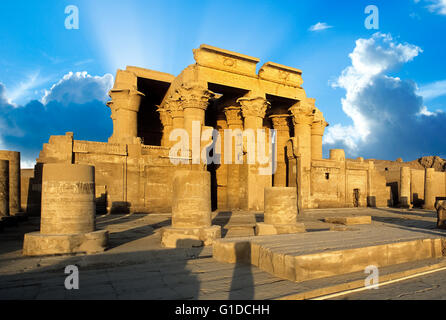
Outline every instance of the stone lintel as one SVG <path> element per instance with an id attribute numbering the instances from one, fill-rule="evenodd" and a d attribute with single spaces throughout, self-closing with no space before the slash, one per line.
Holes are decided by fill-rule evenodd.
<path id="1" fill-rule="evenodd" d="M 125 71 L 129 71 L 135 74 L 136 76 L 137 77 L 161 82 L 170 83 L 175 79 L 175 76 L 171 74 L 153 70 L 143 68 L 134 66 L 127 66 Z"/>
<path id="2" fill-rule="evenodd" d="M 202 44 L 199 49 L 193 49 L 194 58 L 198 65 L 220 70 L 256 77 L 256 66 L 260 59 L 242 54 L 219 48 L 204 44 Z"/>
<path id="3" fill-rule="evenodd" d="M 279 64 L 272 62 L 267 62 L 259 69 L 259 78 L 291 86 L 297 87 L 301 87 L 303 83 L 302 75 L 302 71 L 298 69 Z"/>

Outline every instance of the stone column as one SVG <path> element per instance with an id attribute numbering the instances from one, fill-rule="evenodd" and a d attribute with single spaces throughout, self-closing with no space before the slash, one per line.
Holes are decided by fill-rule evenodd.
<path id="1" fill-rule="evenodd" d="M 322 140 L 324 131 L 328 124 L 325 120 L 321 111 L 316 108 L 316 112 L 314 113 L 314 117 L 311 128 L 311 159 L 323 159 Z"/>
<path id="2" fill-rule="evenodd" d="M 115 111 L 115 125 L 112 138 L 108 139 L 110 143 L 133 144 L 140 144 L 141 140 L 137 136 L 137 120 L 141 99 L 144 94 L 134 89 L 111 89 L 109 94 L 112 99 L 113 107 Z"/>
<path id="3" fill-rule="evenodd" d="M 114 106 L 113 105 L 113 101 L 111 100 L 107 102 L 106 105 L 110 108 L 111 112 L 110 118 L 112 119 L 113 128 L 113 132 L 111 138 L 110 136 L 109 141 L 115 141 L 114 134 L 115 129 L 117 128 L 116 119 L 116 111 Z"/>
<path id="4" fill-rule="evenodd" d="M 297 223 L 298 208 L 297 207 L 297 189 L 294 187 L 268 187 L 264 189 L 265 206 L 264 213 L 264 223 L 258 223 L 256 226 L 256 235 L 278 234 L 302 232 L 306 232 L 303 223 Z"/>
<path id="5" fill-rule="evenodd" d="M 408 167 L 401 167 L 400 170 L 400 193 L 399 197 L 400 207 L 405 208 L 410 208 L 411 206 L 410 201 L 411 189 L 410 191 L 411 179 L 411 175 L 410 168 Z"/>
<path id="6" fill-rule="evenodd" d="M 220 226 L 211 226 L 211 206 L 210 183 L 210 173 L 206 171 L 188 170 L 177 170 L 174 175 L 173 183 L 172 202 L 172 226 L 164 228 L 161 235 L 161 241 L 164 246 L 173 248 L 178 247 L 192 247 L 212 244 L 214 239 L 221 237 L 221 230 Z"/>
<path id="7" fill-rule="evenodd" d="M 42 204 L 40 232 L 25 233 L 23 255 L 34 255 L 57 254 L 83 252 L 90 253 L 100 252 L 104 250 L 108 239 L 108 234 L 106 230 L 95 231 L 95 179 L 93 166 L 74 164 L 45 164 L 43 168 L 42 185 Z"/>
<path id="8" fill-rule="evenodd" d="M 286 187 L 286 181 L 287 179 L 286 174 L 286 169 L 285 150 L 286 144 L 290 138 L 288 122 L 289 114 L 282 114 L 280 115 L 271 115 L 270 117 L 273 123 L 273 127 L 276 131 L 277 154 L 276 157 L 277 168 L 274 174 L 273 185 L 276 187 Z"/>
<path id="9" fill-rule="evenodd" d="M 9 160 L 9 208 L 10 216 L 18 214 L 21 210 L 21 192 L 20 188 L 21 184 L 20 171 L 20 152 L 12 151 L 0 151 L 0 160 Z"/>
<path id="10" fill-rule="evenodd" d="M 160 120 L 162 124 L 163 128 L 162 134 L 161 145 L 162 146 L 170 147 L 169 138 L 171 132 L 173 127 L 173 119 L 169 111 L 164 107 L 158 106 L 157 111 L 159 112 Z"/>
<path id="11" fill-rule="evenodd" d="M 199 161 L 201 162 L 201 137 L 202 127 L 204 126 L 205 118 L 205 111 L 209 103 L 209 99 L 213 98 L 214 93 L 208 90 L 204 84 L 197 82 L 187 82 L 182 84 L 178 91 L 180 98 L 180 105 L 183 110 L 184 122 L 184 129 L 188 132 L 189 138 L 189 147 L 192 151 L 192 159 L 193 163 Z M 193 130 L 193 126 L 195 121 L 199 122 L 199 126 L 195 132 Z"/>
<path id="12" fill-rule="evenodd" d="M 0 160 L 0 220 L 2 216 L 3 217 L 9 216 L 10 212 L 9 201 L 9 161 L 7 160 Z"/>
<path id="13" fill-rule="evenodd" d="M 240 173 L 241 165 L 236 163 L 236 159 L 240 158 L 243 159 L 243 155 L 237 154 L 239 147 L 235 144 L 237 144 L 237 139 L 235 136 L 239 130 L 241 135 L 243 128 L 243 122 L 241 108 L 235 101 L 233 106 L 224 107 L 224 111 L 226 118 L 228 128 L 233 135 L 231 135 L 231 140 L 230 142 L 232 150 L 231 152 L 232 156 L 231 163 L 227 165 L 227 203 L 228 209 L 234 210 L 241 208 L 240 199 Z M 223 163 L 225 160 L 223 157 Z M 223 145 L 224 150 L 225 145 Z"/>
<path id="14" fill-rule="evenodd" d="M 423 208 L 426 209 L 431 210 L 435 209 L 436 194 L 435 193 L 435 169 L 433 168 L 426 168 L 425 171 L 425 179 L 424 200 L 424 204 Z"/>
<path id="15" fill-rule="evenodd" d="M 228 165 L 224 161 L 224 148 L 225 144 L 224 135 L 224 130 L 228 128 L 225 113 L 222 111 L 217 114 L 216 127 L 219 133 L 217 142 L 220 146 L 220 163 L 216 167 L 217 191 L 217 208 L 220 210 L 228 208 L 228 197 L 227 193 L 228 179 Z"/>
<path id="16" fill-rule="evenodd" d="M 302 208 L 308 208 L 310 205 L 310 183 L 311 161 L 311 128 L 313 121 L 314 99 L 306 98 L 306 99 L 298 102 L 292 106 L 289 110 L 291 112 L 294 125 L 294 134 L 298 142 L 297 147 L 296 154 L 299 154 L 300 169 L 298 173 L 298 187 L 301 191 L 298 191 L 301 196 L 301 202 Z"/>
<path id="17" fill-rule="evenodd" d="M 264 173 L 260 175 L 260 167 L 266 168 L 270 164 L 260 164 L 259 162 L 257 150 L 259 146 L 259 138 L 257 134 L 257 129 L 263 129 L 263 120 L 267 110 L 270 106 L 270 103 L 262 95 L 250 92 L 247 95 L 241 98 L 237 99 L 237 101 L 241 106 L 242 113 L 244 118 L 244 128 L 245 132 L 251 129 L 254 133 L 256 144 L 252 151 L 247 148 L 247 158 L 250 152 L 256 152 L 255 159 L 257 164 L 248 164 L 244 167 L 246 171 L 246 202 L 240 205 L 243 209 L 260 211 L 264 209 L 264 188 L 272 186 L 272 172 L 269 174 Z M 264 146 L 267 154 L 269 151 L 268 145 Z M 265 137 L 267 136 L 268 132 L 266 132 Z"/>

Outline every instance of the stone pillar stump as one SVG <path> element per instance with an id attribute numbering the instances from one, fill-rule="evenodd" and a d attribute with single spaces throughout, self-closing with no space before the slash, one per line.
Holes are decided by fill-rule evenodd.
<path id="1" fill-rule="evenodd" d="M 264 215 L 264 223 L 257 223 L 256 228 L 256 235 L 284 234 L 289 233 L 306 232 L 303 223 L 297 222 L 298 209 L 297 208 L 297 191 L 296 187 L 267 187 L 264 191 L 265 206 Z"/>
<path id="2" fill-rule="evenodd" d="M 0 160 L 9 160 L 9 212 L 11 216 L 13 216 L 21 212 L 21 201 L 20 178 L 20 152 L 12 151 L 0 150 Z"/>
<path id="3" fill-rule="evenodd" d="M 9 199 L 9 161 L 7 160 L 0 160 L 0 218 L 9 216 L 10 212 Z"/>
<path id="4" fill-rule="evenodd" d="M 23 255 L 41 255 L 75 253 L 81 252 L 92 253 L 104 251 L 108 238 L 108 231 L 104 230 L 95 231 L 95 172 L 93 166 L 73 164 L 44 164 L 42 179 L 42 196 L 41 225 L 40 232 L 25 233 Z"/>
<path id="5" fill-rule="evenodd" d="M 221 226 L 211 226 L 211 212 L 210 173 L 206 171 L 190 170 L 176 170 L 173 181 L 172 206 L 172 226 L 163 228 L 161 236 L 161 241 L 163 246 L 172 248 L 183 247 L 196 247 L 206 245 L 211 245 L 215 239 L 221 237 Z"/>

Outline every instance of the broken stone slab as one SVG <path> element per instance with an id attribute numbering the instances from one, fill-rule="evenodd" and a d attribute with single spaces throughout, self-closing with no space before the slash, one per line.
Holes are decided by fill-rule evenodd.
<path id="1" fill-rule="evenodd" d="M 353 216 L 351 217 L 330 217 L 324 218 L 324 222 L 329 223 L 347 225 L 367 224 L 371 224 L 371 216 Z"/>
<path id="2" fill-rule="evenodd" d="M 168 248 L 188 248 L 212 245 L 215 239 L 221 238 L 221 226 L 211 226 L 209 227 L 186 228 L 164 227 L 161 231 L 161 239 L 162 245 Z"/>
<path id="3" fill-rule="evenodd" d="M 263 235 L 268 235 L 285 234 L 303 232 L 307 232 L 303 223 L 285 224 L 276 224 L 276 225 L 264 223 L 257 223 L 255 230 L 255 234 L 258 236 Z"/>

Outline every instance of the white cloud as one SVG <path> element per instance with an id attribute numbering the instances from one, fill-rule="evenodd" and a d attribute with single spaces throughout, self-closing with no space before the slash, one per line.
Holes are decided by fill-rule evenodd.
<path id="1" fill-rule="evenodd" d="M 432 3 L 427 6 L 427 8 L 432 12 L 434 12 L 438 14 L 445 15 L 446 15 L 446 0 L 428 0 L 429 3 Z"/>
<path id="2" fill-rule="evenodd" d="M 14 87 L 6 93 L 4 93 L 9 104 L 16 106 L 24 101 L 31 92 L 36 88 L 49 81 L 48 77 L 41 77 L 39 71 L 36 71 L 27 75 L 24 81 L 21 81 L 18 85 Z"/>
<path id="3" fill-rule="evenodd" d="M 438 112 L 431 112 L 424 106 L 422 97 L 417 94 L 417 85 L 412 81 L 389 76 L 385 74 L 414 59 L 422 50 L 414 45 L 395 41 L 390 34 L 375 33 L 368 39 L 357 39 L 355 48 L 349 56 L 351 60 L 351 65 L 344 69 L 333 86 L 342 88 L 346 90 L 346 95 L 341 101 L 343 110 L 353 121 L 353 125 L 345 126 L 338 124 L 329 127 L 323 141 L 331 147 L 344 147 L 352 155 L 356 156 L 394 158 L 395 155 L 400 156 L 416 157 L 421 153 L 429 153 L 436 152 L 444 143 L 439 140 L 438 132 L 445 129 L 444 113 Z"/>
<path id="4" fill-rule="evenodd" d="M 331 28 L 333 28 L 333 26 L 331 26 L 324 22 L 319 22 L 314 25 L 310 26 L 309 31 L 319 31 Z"/>
<path id="5" fill-rule="evenodd" d="M 113 76 L 108 74 L 101 76 L 90 76 L 86 72 L 74 73 L 70 72 L 48 90 L 42 101 L 32 100 L 20 105 L 9 104 L 4 84 L 0 83 L 0 149 L 16 150 L 21 152 L 22 166 L 27 167 L 32 166 L 42 147 L 43 143 L 46 143 L 51 135 L 62 135 L 69 131 L 74 133 L 79 140 L 106 141 L 110 135 L 112 127 L 110 116 L 110 110 L 105 105 L 107 93 L 113 83 Z"/>
<path id="6" fill-rule="evenodd" d="M 424 99 L 434 99 L 434 98 L 446 95 L 446 80 L 441 80 L 443 81 L 438 81 L 428 84 L 424 85 L 419 88 L 418 93 L 419 95 L 423 96 Z"/>
<path id="7" fill-rule="evenodd" d="M 45 90 L 45 93 L 41 100 L 44 105 L 52 101 L 57 101 L 63 104 L 75 103 L 80 104 L 95 100 L 104 101 L 108 99 L 107 93 L 113 85 L 113 76 L 110 74 L 106 74 L 102 76 L 91 76 L 86 71 L 73 73 L 72 71 L 62 77 L 63 78 L 53 85 L 49 90 Z"/>

